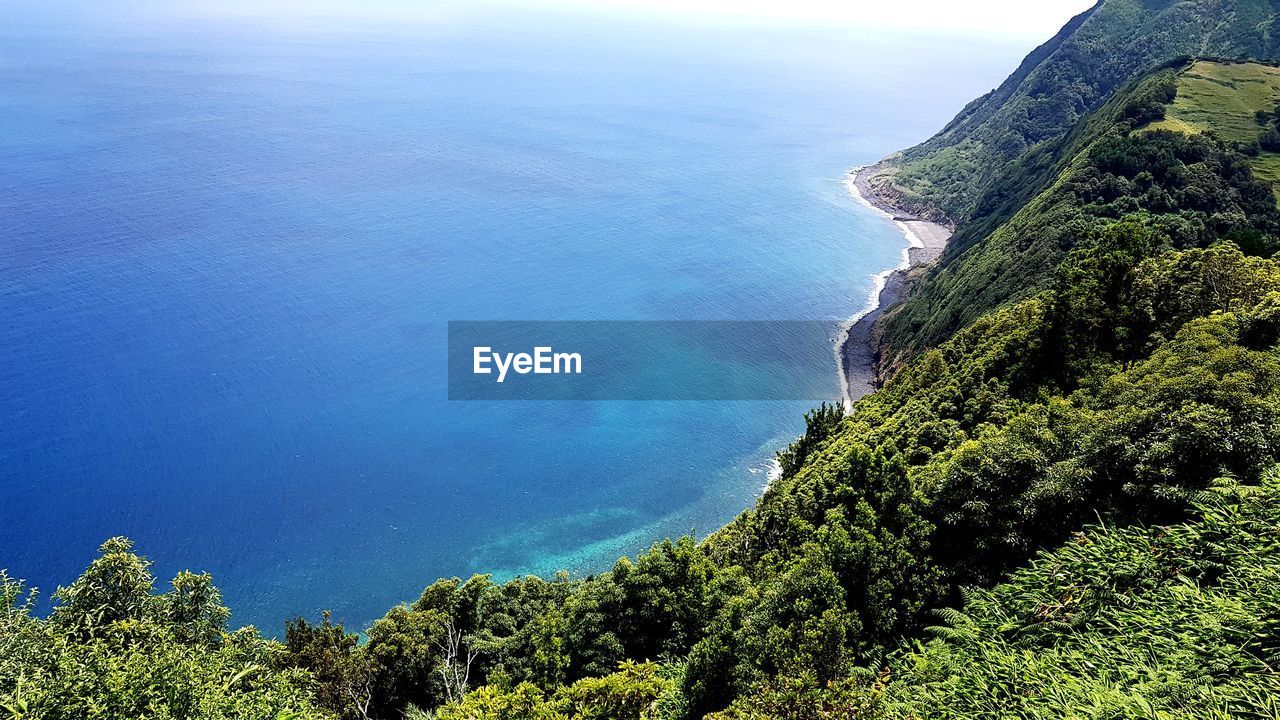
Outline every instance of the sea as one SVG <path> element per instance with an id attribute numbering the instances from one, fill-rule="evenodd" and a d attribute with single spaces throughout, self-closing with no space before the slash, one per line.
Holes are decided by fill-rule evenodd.
<path id="1" fill-rule="evenodd" d="M 994 87 L 1035 43 L 1025 38 L 961 38 L 919 32 L 670 18 L 468 3 L 246 4 L 70 1 L 0 3 L 0 567 L 49 595 L 83 571 L 104 539 L 123 534 L 152 562 L 160 591 L 177 570 L 211 571 L 238 624 L 278 636 L 286 618 L 328 611 L 358 630 L 441 576 L 596 573 L 666 537 L 708 534 L 752 504 L 770 479 L 774 454 L 802 431 L 807 401 L 450 401 L 446 389 L 447 323 L 465 320 L 799 320 L 839 323 L 865 308 L 876 273 L 899 263 L 905 240 L 893 223 L 850 198 L 842 182 L 848 170 L 928 138 L 973 98 Z M 840 394 L 834 357 L 825 349 L 813 376 Z"/>

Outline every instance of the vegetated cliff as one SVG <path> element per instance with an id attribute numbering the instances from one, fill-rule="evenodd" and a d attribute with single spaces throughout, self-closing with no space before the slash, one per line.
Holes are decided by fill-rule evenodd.
<path id="1" fill-rule="evenodd" d="M 1280 23 L 1276 3 L 1266 0 L 1101 0 L 1095 7 L 1071 20 L 1053 39 L 1036 49 L 1000 87 L 971 103 L 935 137 L 898 155 L 893 164 L 894 184 L 903 200 L 918 210 L 940 212 L 960 223 L 991 211 L 983 202 L 1012 166 L 1043 142 L 1050 142 L 1067 132 L 1081 117 L 1101 107 L 1114 92 L 1158 66 L 1184 56 L 1205 56 L 1262 60 L 1280 57 Z"/>
<path id="2" fill-rule="evenodd" d="M 1052 40 L 1036 50 L 1000 88 L 972 103 L 941 132 L 921 145 L 889 158 L 873 184 L 879 192 L 922 214 L 948 218 L 957 225 L 957 234 L 926 282 L 917 283 L 909 297 L 879 322 L 879 370 L 886 378 L 921 349 L 932 347 L 995 305 L 1034 293 L 1047 268 L 1080 240 L 1079 228 L 1051 228 L 1052 241 L 1046 241 L 1042 229 L 1010 223 L 1058 180 L 1069 162 L 1107 131 L 1116 115 L 1127 112 L 1133 127 L 1144 121 L 1129 97 L 1136 83 L 1145 83 L 1149 103 L 1174 90 L 1173 82 L 1154 88 L 1148 74 L 1162 67 L 1184 69 L 1192 56 L 1266 61 L 1280 57 L 1280 3 L 1266 0 L 1105 0 L 1073 20 Z M 1020 226 L 1022 238 L 1009 237 Z"/>

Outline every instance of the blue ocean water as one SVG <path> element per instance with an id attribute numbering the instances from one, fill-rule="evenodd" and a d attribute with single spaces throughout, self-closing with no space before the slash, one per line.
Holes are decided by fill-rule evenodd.
<path id="1" fill-rule="evenodd" d="M 926 138 L 971 98 L 995 85 L 1027 45 L 845 31 L 688 25 L 495 9 L 336 18 L 184 11 L 148 4 L 31 6 L 6 4 L 0 50 L 0 564 L 48 592 L 75 577 L 107 536 L 129 535 L 163 578 L 182 568 L 212 571 L 239 622 L 278 632 L 285 616 L 328 608 L 358 628 L 440 575 L 594 572 L 664 536 L 714 530 L 759 495 L 773 453 L 801 430 L 805 404 L 790 402 L 448 402 L 444 333 L 448 320 L 844 319 L 864 306 L 874 273 L 898 262 L 903 241 L 894 227 L 848 198 L 840 182 L 846 169 Z"/>

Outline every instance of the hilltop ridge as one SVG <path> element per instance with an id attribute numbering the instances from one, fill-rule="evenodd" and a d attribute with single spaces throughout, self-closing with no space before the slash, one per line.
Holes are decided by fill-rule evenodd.
<path id="1" fill-rule="evenodd" d="M 885 159 L 880 176 L 871 180 L 879 194 L 919 213 L 954 222 L 957 234 L 925 282 L 916 283 L 897 307 L 884 312 L 874 333 L 877 371 L 882 380 L 897 372 L 907 359 L 936 344 L 997 305 L 1041 289 L 1048 269 L 1080 239 L 1080 231 L 1053 232 L 1053 247 L 1042 238 L 1011 238 L 1012 220 L 1054 184 L 1066 167 L 1108 125 L 1098 119 L 1125 112 L 1116 95 L 1129 95 L 1140 85 L 1153 92 L 1149 74 L 1163 68 L 1184 69 L 1193 57 L 1271 62 L 1280 57 L 1280 7 L 1266 0 L 1104 0 L 1068 23 L 1059 34 L 1031 54 L 999 89 L 976 100 L 931 140 Z M 1176 82 L 1167 82 L 1144 103 L 1161 106 L 1176 97 Z"/>
<path id="2" fill-rule="evenodd" d="M 1266 0 L 1100 0 L 1096 6 L 1072 19 L 1055 37 L 1032 52 L 1009 78 L 996 89 L 971 103 L 933 138 L 890 158 L 887 179 L 905 208 L 962 223 L 992 211 L 983 201 L 1010 167 L 1022 161 L 1042 143 L 1053 141 L 1088 113 L 1098 109 L 1116 90 L 1157 66 L 1185 56 L 1262 59 L 1280 59 L 1280 17 L 1275 6 Z"/>

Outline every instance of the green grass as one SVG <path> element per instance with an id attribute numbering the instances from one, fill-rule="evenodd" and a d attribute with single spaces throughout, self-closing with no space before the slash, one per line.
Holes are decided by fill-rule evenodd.
<path id="1" fill-rule="evenodd" d="M 1186 70 L 1179 79 L 1177 98 L 1169 107 L 1166 120 L 1153 125 L 1152 129 L 1167 129 L 1188 132 L 1214 131 L 1227 140 L 1245 142 L 1257 138 L 1261 129 L 1255 118 L 1257 110 L 1273 111 L 1280 102 L 1280 68 L 1252 63 L 1233 64 L 1199 61 Z"/>
<path id="2" fill-rule="evenodd" d="M 1254 174 L 1258 179 L 1265 180 L 1271 183 L 1273 187 L 1273 194 L 1280 185 L 1280 153 L 1264 152 L 1249 161 Z M 1280 206 L 1280 193 L 1276 193 L 1277 197 L 1277 205 Z"/>
<path id="3" fill-rule="evenodd" d="M 1176 100 L 1168 107 L 1166 118 L 1147 127 L 1193 134 L 1212 130 L 1225 140 L 1247 142 L 1258 138 L 1262 129 L 1255 116 L 1258 110 L 1274 111 L 1280 103 L 1280 68 L 1253 63 L 1225 63 L 1198 60 L 1179 77 Z M 1280 154 L 1264 152 L 1251 160 L 1251 166 L 1256 176 L 1275 185 L 1280 184 Z"/>
<path id="4" fill-rule="evenodd" d="M 1256 177 L 1275 183 L 1280 182 L 1280 154 L 1265 152 L 1250 161 Z"/>

